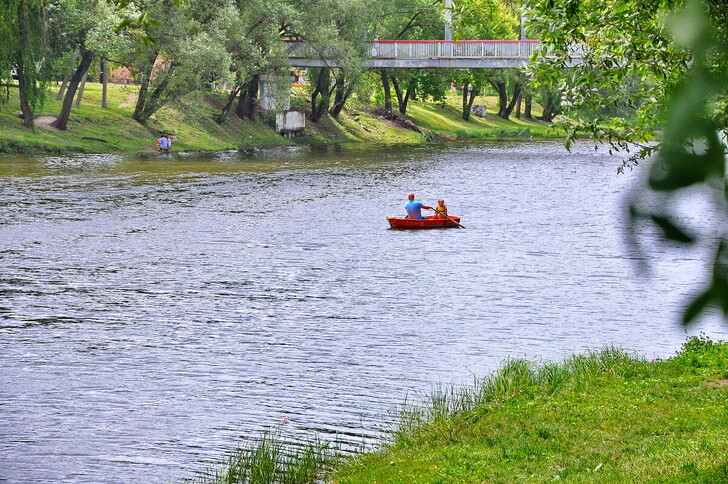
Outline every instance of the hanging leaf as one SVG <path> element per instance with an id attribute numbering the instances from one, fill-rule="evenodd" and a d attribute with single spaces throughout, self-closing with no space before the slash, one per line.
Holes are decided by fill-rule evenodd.
<path id="1" fill-rule="evenodd" d="M 701 294 L 692 301 L 684 312 L 682 319 L 682 325 L 688 325 L 693 322 L 696 317 L 705 310 L 714 297 L 710 289 Z"/>
<path id="2" fill-rule="evenodd" d="M 650 218 L 654 223 L 660 227 L 666 239 L 682 243 L 689 244 L 694 242 L 694 237 L 681 228 L 676 225 L 670 217 L 664 216 L 652 215 Z"/>

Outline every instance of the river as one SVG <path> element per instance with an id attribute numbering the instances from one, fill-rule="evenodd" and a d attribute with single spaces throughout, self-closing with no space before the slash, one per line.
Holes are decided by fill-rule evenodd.
<path id="1" fill-rule="evenodd" d="M 352 446 L 373 442 L 388 426 L 394 406 L 439 384 L 462 383 L 492 371 L 509 356 L 554 361 L 578 351 L 615 344 L 650 358 L 673 356 L 688 335 L 703 332 L 725 339 L 727 327 L 715 316 L 685 330 L 677 322 L 680 307 L 703 276 L 704 254 L 651 244 L 652 277 L 638 278 L 623 241 L 623 199 L 638 175 L 616 175 L 619 160 L 584 144 L 567 153 L 558 142 L 534 142 L 459 146 L 286 148 L 241 153 L 175 154 L 168 158 L 100 155 L 0 157 L 0 481 L 14 483 L 167 482 L 193 476 L 242 440 L 258 436 L 262 429 L 279 427 L 289 435 L 317 435 Z M 430 204 L 445 197 L 451 214 L 462 216 L 463 230 L 389 231 L 385 215 L 402 215 L 407 192 Z M 684 216 L 699 223 L 714 216 L 699 202 Z"/>

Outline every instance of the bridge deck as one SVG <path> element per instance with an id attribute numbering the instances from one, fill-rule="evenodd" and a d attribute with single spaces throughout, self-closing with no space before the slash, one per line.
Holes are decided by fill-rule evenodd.
<path id="1" fill-rule="evenodd" d="M 442 41 L 419 40 L 415 41 L 397 41 L 383 40 L 370 43 L 370 58 L 366 61 L 368 66 L 372 68 L 392 67 L 401 68 L 501 68 L 525 66 L 534 52 L 540 47 L 540 40 L 488 40 Z M 320 49 L 314 43 L 304 42 L 290 42 L 287 51 L 292 67 L 337 67 L 335 49 Z"/>

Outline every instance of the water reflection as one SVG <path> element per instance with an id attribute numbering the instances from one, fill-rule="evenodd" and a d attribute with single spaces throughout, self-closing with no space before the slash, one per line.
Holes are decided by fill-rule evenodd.
<path id="1" fill-rule="evenodd" d="M 428 390 L 434 383 L 467 381 L 496 367 L 505 357 L 559 358 L 574 351 L 614 343 L 654 357 L 671 355 L 686 336 L 673 321 L 684 294 L 700 277 L 700 253 L 680 253 L 664 247 L 653 280 L 635 279 L 621 244 L 621 221 L 614 215 L 631 179 L 614 175 L 618 162 L 588 148 L 568 154 L 556 143 L 374 149 L 287 148 L 243 153 L 173 154 L 171 158 L 100 156 L 0 158 L 0 197 L 4 206 L 0 220 L 0 295 L 0 391 L 1 477 L 12 482 L 158 482 L 190 475 L 242 437 L 281 423 L 293 434 L 314 430 L 356 446 L 385 428 L 387 413 L 409 393 Z M 461 215 L 468 230 L 390 231 L 384 216 L 403 213 L 404 196 L 414 190 L 426 202 L 446 197 L 451 214 Z M 709 322 L 691 329 L 721 334 L 721 325 Z"/>

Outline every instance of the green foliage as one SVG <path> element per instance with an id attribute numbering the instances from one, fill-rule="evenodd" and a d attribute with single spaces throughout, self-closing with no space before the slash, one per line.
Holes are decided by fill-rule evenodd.
<path id="1" fill-rule="evenodd" d="M 722 380 L 728 379 L 728 357 L 723 350 L 723 343 L 714 341 L 703 333 L 699 335 L 689 338 L 673 361 L 685 367 L 689 367 L 694 369 L 708 379 L 713 380 L 717 379 Z"/>
<path id="2" fill-rule="evenodd" d="M 535 63 L 531 73 L 539 84 L 560 89 L 562 100 L 563 116 L 557 120 L 561 127 L 569 131 L 571 140 L 585 130 L 597 141 L 608 143 L 617 151 L 631 149 L 637 144 L 644 149 L 637 152 L 633 160 L 641 159 L 650 154 L 649 144 L 662 120 L 668 93 L 677 85 L 690 60 L 686 50 L 672 42 L 663 20 L 678 2 L 645 2 L 634 0 L 588 0 L 581 2 L 554 2 L 550 0 L 526 0 L 523 13 L 528 19 L 528 35 L 542 40 L 544 48 L 534 56 Z M 576 64 L 571 60 L 577 53 L 583 60 Z"/>
<path id="3" fill-rule="evenodd" d="M 456 2 L 456 9 L 453 16 L 454 30 L 454 36 L 456 40 L 491 39 L 518 39 L 519 31 L 519 21 L 517 13 L 505 2 L 498 0 L 461 0 Z"/>
<path id="4" fill-rule="evenodd" d="M 13 82 L 11 70 L 15 72 L 18 81 L 20 106 L 26 128 L 33 126 L 33 113 L 42 106 L 45 100 L 46 84 L 48 77 L 48 61 L 46 54 L 45 4 L 44 0 L 7 0 L 0 4 L 0 84 Z M 8 98 L 6 93 L 5 98 L 0 98 L 0 103 Z"/>

